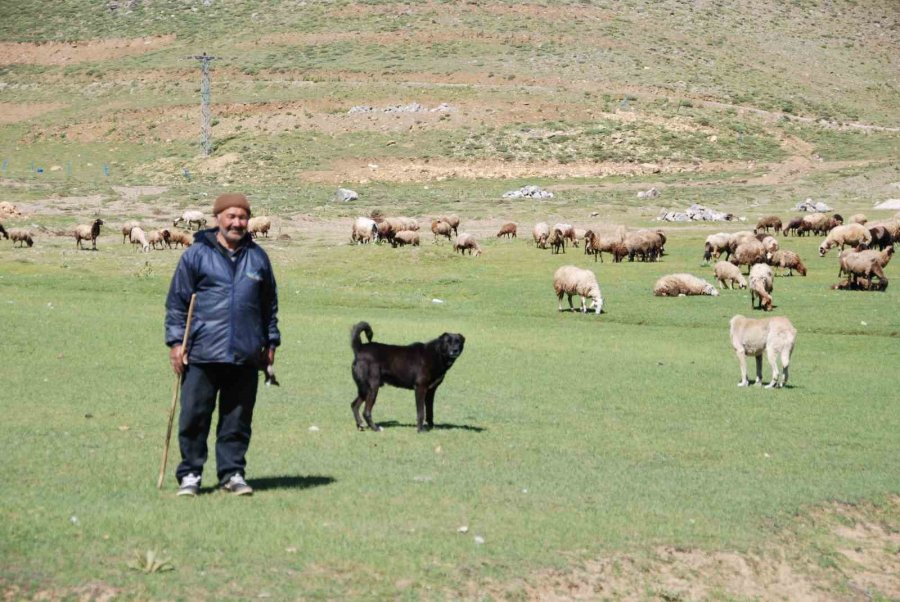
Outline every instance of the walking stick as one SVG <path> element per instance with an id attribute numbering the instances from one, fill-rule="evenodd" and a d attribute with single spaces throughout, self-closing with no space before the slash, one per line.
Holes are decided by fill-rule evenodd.
<path id="1" fill-rule="evenodd" d="M 157 488 L 161 489 L 163 483 L 165 471 L 167 463 L 170 441 L 174 418 L 179 396 L 181 380 L 181 374 L 176 374 L 172 401 L 168 419 L 168 423 L 163 453 L 162 460 L 157 483 Z M 196 297 L 196 293 L 191 296 L 182 343 L 182 360 L 186 365 L 187 355 L 187 344 L 194 308 Z"/>

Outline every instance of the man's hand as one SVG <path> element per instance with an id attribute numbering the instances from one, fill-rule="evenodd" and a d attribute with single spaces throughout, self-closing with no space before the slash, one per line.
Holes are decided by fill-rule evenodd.
<path id="1" fill-rule="evenodd" d="M 263 367 L 274 364 L 275 353 L 276 349 L 275 347 L 268 347 L 260 350 L 260 355 L 259 359 L 260 363 Z"/>
<path id="2" fill-rule="evenodd" d="M 182 375 L 184 371 L 184 367 L 187 363 L 187 357 L 184 356 L 183 349 L 181 344 L 176 344 L 170 348 L 170 361 L 175 374 Z"/>

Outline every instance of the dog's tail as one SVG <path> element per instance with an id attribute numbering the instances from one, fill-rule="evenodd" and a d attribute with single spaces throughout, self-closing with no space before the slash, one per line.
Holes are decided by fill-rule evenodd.
<path id="1" fill-rule="evenodd" d="M 370 343 L 374 335 L 372 329 L 368 323 L 363 321 L 356 324 L 353 328 L 351 334 L 351 346 L 354 352 L 354 353 L 358 352 L 362 345 L 361 334 L 364 331 Z"/>

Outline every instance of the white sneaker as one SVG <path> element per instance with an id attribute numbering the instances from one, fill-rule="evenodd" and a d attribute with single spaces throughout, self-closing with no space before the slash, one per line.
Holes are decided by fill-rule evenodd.
<path id="1" fill-rule="evenodd" d="M 177 496 L 196 496 L 199 492 L 201 481 L 201 476 L 191 473 L 182 478 L 181 483 L 177 492 Z"/>
<path id="2" fill-rule="evenodd" d="M 229 478 L 222 486 L 224 490 L 235 495 L 252 495 L 253 490 L 246 482 L 241 474 L 237 473 Z"/>

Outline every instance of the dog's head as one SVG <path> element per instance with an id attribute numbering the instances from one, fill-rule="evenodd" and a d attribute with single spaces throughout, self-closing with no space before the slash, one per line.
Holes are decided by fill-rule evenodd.
<path id="1" fill-rule="evenodd" d="M 438 339 L 439 347 L 441 355 L 451 361 L 457 359 L 462 353 L 465 341 L 465 337 L 461 334 L 455 333 L 443 333 Z"/>

